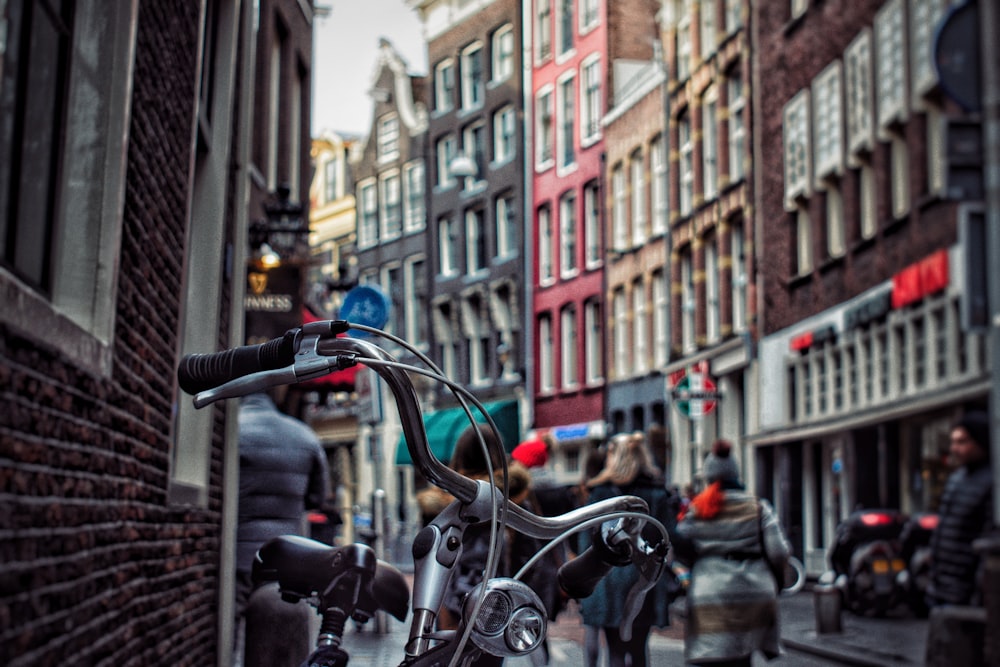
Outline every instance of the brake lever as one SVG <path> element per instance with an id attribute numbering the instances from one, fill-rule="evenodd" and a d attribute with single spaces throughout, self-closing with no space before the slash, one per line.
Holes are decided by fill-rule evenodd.
<path id="1" fill-rule="evenodd" d="M 624 614 L 619 629 L 621 637 L 625 642 L 631 639 L 633 622 L 640 612 L 647 592 L 656 584 L 666 567 L 669 560 L 670 546 L 662 541 L 651 547 L 640 535 L 636 535 L 636 544 L 632 545 L 632 563 L 638 571 L 639 577 L 628 593 L 625 601 Z"/>

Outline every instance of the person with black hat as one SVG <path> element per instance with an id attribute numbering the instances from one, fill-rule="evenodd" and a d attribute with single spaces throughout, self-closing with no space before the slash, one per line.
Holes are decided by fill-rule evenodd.
<path id="1" fill-rule="evenodd" d="M 772 572 L 784 572 L 791 550 L 770 504 L 744 490 L 730 441 L 717 440 L 703 462 L 702 475 L 708 486 L 691 501 L 678 524 L 672 541 L 677 559 L 692 569 L 686 597 L 685 658 L 688 663 L 750 667 L 754 651 L 760 651 L 769 659 L 780 655 L 777 594 L 781 586 Z"/>
<path id="2" fill-rule="evenodd" d="M 969 411 L 951 428 L 949 453 L 957 468 L 948 478 L 939 506 L 939 522 L 931 541 L 931 571 L 927 597 L 928 606 L 948 604 L 968 605 L 981 603 L 981 588 L 979 584 L 980 559 L 973 549 L 972 542 L 992 528 L 992 474 L 990 464 L 990 438 L 988 417 L 984 411 Z"/>

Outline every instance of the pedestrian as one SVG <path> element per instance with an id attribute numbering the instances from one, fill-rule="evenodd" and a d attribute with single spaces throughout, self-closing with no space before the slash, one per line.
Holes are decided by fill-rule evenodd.
<path id="1" fill-rule="evenodd" d="M 671 571 L 666 571 L 647 594 L 641 611 L 633 622 L 631 638 L 627 640 L 622 637 L 619 628 L 625 614 L 626 596 L 639 576 L 634 566 L 615 567 L 599 582 L 592 595 L 580 601 L 584 624 L 601 628 L 608 650 L 608 667 L 644 667 L 649 663 L 648 640 L 652 627 L 662 628 L 669 625 L 669 605 L 676 591 Z M 651 516 L 661 522 L 670 532 L 673 528 L 677 511 L 677 501 L 668 493 L 661 471 L 654 465 L 643 433 L 619 433 L 609 440 L 606 462 L 602 470 L 588 482 L 590 504 L 614 497 L 625 495 L 637 496 L 646 501 Z M 662 539 L 661 532 L 647 525 L 643 534 L 654 543 Z M 587 545 L 590 539 L 588 534 L 581 541 L 581 552 Z"/>
<path id="2" fill-rule="evenodd" d="M 790 553 L 789 545 L 769 504 L 745 491 L 728 440 L 717 440 L 703 463 L 703 477 L 708 486 L 692 500 L 673 534 L 674 556 L 692 569 L 686 596 L 685 659 L 692 664 L 749 667 L 754 651 L 760 651 L 769 659 L 779 656 L 779 612 L 777 598 L 780 586 L 774 572 L 784 572 Z"/>
<path id="3" fill-rule="evenodd" d="M 243 620 L 246 642 L 237 641 L 236 656 L 241 655 L 244 667 L 289 665 L 295 667 L 303 663 L 311 650 L 312 641 L 309 622 L 312 615 L 308 605 L 282 602 L 275 583 L 257 587 L 251 579 L 252 566 L 257 550 L 266 542 L 277 535 L 306 535 L 306 510 L 322 508 L 328 494 L 328 468 L 325 453 L 315 433 L 303 422 L 279 411 L 272 397 L 264 393 L 256 393 L 242 398 L 238 418 L 239 482 L 236 560 L 236 597 L 237 629 Z"/>
<path id="4" fill-rule="evenodd" d="M 980 558 L 973 548 L 971 543 L 992 528 L 992 474 L 990 464 L 990 434 L 987 413 L 980 411 L 970 411 L 954 424 L 950 433 L 950 456 L 957 467 L 948 479 L 940 501 L 938 525 L 931 539 L 931 569 L 928 590 L 928 606 L 948 604 L 966 605 L 982 603 L 980 582 L 981 572 Z"/>
<path id="5" fill-rule="evenodd" d="M 607 448 L 602 446 L 591 450 L 586 457 L 584 465 L 584 472 L 577 490 L 580 506 L 589 503 L 590 493 L 589 481 L 598 475 L 603 469 L 606 462 Z M 588 624 L 586 619 L 582 619 L 584 630 L 584 667 L 598 667 L 599 663 L 601 646 L 601 631 L 599 626 Z"/>

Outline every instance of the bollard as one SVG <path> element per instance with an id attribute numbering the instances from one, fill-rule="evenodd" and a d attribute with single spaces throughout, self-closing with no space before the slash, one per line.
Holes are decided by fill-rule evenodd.
<path id="1" fill-rule="evenodd" d="M 816 630 L 818 634 L 837 633 L 842 632 L 841 611 L 841 591 L 833 585 L 820 584 L 813 587 L 815 618 L 816 616 Z"/>

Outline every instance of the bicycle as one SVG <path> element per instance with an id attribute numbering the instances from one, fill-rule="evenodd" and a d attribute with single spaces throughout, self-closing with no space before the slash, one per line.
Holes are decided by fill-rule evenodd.
<path id="1" fill-rule="evenodd" d="M 587 598 L 611 567 L 636 566 L 640 576 L 629 593 L 620 632 L 627 638 L 647 592 L 669 564 L 669 537 L 664 526 L 649 515 L 645 501 L 632 495 L 613 498 L 554 517 L 541 517 L 508 500 L 506 456 L 502 457 L 504 482 L 498 488 L 494 483 L 467 478 L 442 463 L 430 452 L 421 409 L 409 373 L 422 374 L 446 385 L 455 394 L 471 422 L 475 421 L 470 402 L 483 416 L 489 428 L 499 430 L 482 404 L 465 388 L 444 376 L 431 360 L 403 340 L 379 330 L 338 319 L 307 323 L 269 342 L 212 353 L 186 355 L 178 366 L 179 387 L 194 396 L 195 407 L 317 377 L 361 363 L 375 371 L 392 392 L 411 459 L 426 480 L 451 494 L 456 499 L 419 531 L 412 543 L 414 570 L 412 599 L 402 572 L 377 558 L 368 545 L 332 546 L 297 536 L 277 537 L 260 547 L 254 565 L 255 581 L 276 581 L 286 602 L 308 601 L 322 618 L 315 650 L 303 667 L 346 667 L 350 656 L 340 647 L 346 620 L 368 621 L 380 608 L 402 622 L 413 611 L 401 664 L 407 667 L 427 667 L 464 664 L 483 652 L 500 657 L 525 656 L 540 646 L 547 632 L 547 611 L 535 592 L 520 579 L 551 549 L 577 531 L 594 529 L 594 545 L 559 569 L 558 580 L 567 597 Z M 467 527 L 491 520 L 490 554 L 480 583 L 465 597 L 457 630 L 436 631 L 434 626 L 451 573 L 462 552 L 462 537 Z M 500 538 L 508 527 L 548 543 L 512 577 L 496 577 L 500 554 Z M 413 353 L 427 368 L 398 362 L 377 343 L 346 335 L 350 329 L 385 338 Z M 662 539 L 653 542 L 642 535 L 647 525 Z"/>

